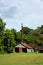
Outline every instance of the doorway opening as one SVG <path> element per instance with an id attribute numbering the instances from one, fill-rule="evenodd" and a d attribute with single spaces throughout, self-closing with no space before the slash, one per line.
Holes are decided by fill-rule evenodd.
<path id="1" fill-rule="evenodd" d="M 43 53 L 43 50 L 38 51 L 41 53 Z"/>
<path id="2" fill-rule="evenodd" d="M 19 52 L 19 48 L 15 48 L 15 52 L 19 53 L 17 52 Z"/>
<path id="3" fill-rule="evenodd" d="M 27 50 L 26 48 L 22 48 L 22 52 L 25 52 L 26 54 Z"/>

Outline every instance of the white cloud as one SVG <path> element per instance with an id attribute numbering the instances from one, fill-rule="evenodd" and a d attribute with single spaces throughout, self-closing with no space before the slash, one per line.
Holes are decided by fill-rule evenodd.
<path id="1" fill-rule="evenodd" d="M 30 25 L 31 28 L 35 28 L 40 25 L 43 24 L 43 2 L 40 0 L 1 0 L 0 3 L 0 17 L 1 17 L 7 22 L 7 26 L 5 26 L 10 28 L 15 27 L 17 30 L 21 27 L 19 27 L 22 21 L 24 24 L 24 26 L 28 26 L 29 27 Z M 6 19 L 7 19 L 7 20 L 6 21 Z M 41 22 L 41 23 L 40 24 L 40 22 Z M 12 27 L 12 25 L 13 25 L 13 26 Z"/>

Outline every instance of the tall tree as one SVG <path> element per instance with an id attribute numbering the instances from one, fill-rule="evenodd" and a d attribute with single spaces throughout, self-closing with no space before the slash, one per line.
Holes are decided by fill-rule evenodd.
<path id="1" fill-rule="evenodd" d="M 15 40 L 16 37 L 16 33 L 17 33 L 15 29 L 11 29 L 12 34 L 13 32 L 14 38 Z"/>
<path id="2" fill-rule="evenodd" d="M 4 34 L 5 26 L 5 22 L 3 22 L 3 21 L 0 17 L 0 51 L 2 51 L 4 47 L 3 43 L 2 43 L 4 38 Z"/>
<path id="3" fill-rule="evenodd" d="M 43 46 L 43 26 L 39 27 L 35 30 L 31 31 L 29 35 L 29 39 L 31 43 L 39 46 Z"/>
<path id="4" fill-rule="evenodd" d="M 3 21 L 0 17 L 0 34 L 1 36 L 4 32 L 5 26 L 5 22 L 3 22 Z"/>
<path id="5" fill-rule="evenodd" d="M 5 34 L 5 36 L 3 41 L 5 48 L 4 46 L 4 50 L 8 53 L 9 53 L 13 52 L 13 48 L 16 44 L 16 41 L 14 40 L 14 36 L 12 32 L 10 31 L 12 30 L 6 29 Z"/>
<path id="6" fill-rule="evenodd" d="M 34 30 L 27 27 L 23 27 L 23 33 L 26 35 L 28 35 L 30 31 Z"/>

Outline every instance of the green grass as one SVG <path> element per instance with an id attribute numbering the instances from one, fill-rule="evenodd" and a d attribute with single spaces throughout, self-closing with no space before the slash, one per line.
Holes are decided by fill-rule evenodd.
<path id="1" fill-rule="evenodd" d="M 11 54 L 7 54 L 1 55 L 0 53 L 0 65 L 43 65 L 43 54 L 39 53 L 15 53 Z"/>

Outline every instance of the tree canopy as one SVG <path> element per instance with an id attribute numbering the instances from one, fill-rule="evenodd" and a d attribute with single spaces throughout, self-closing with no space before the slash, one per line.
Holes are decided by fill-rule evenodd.
<path id="1" fill-rule="evenodd" d="M 3 21 L 0 17 L 0 34 L 1 36 L 4 32 L 5 26 L 5 22 L 3 22 Z"/>
<path id="2" fill-rule="evenodd" d="M 16 29 L 5 29 L 5 27 L 6 23 L 4 22 L 3 21 L 0 17 L 0 53 L 12 53 L 13 51 L 14 46 L 22 42 L 20 41 L 22 40 L 21 37 L 21 30 L 17 32 Z M 34 30 L 30 28 L 26 27 L 23 27 L 23 36 L 22 39 L 23 37 L 23 42 L 34 45 L 42 46 L 43 48 L 43 25 L 41 25 L 41 26 Z"/>

